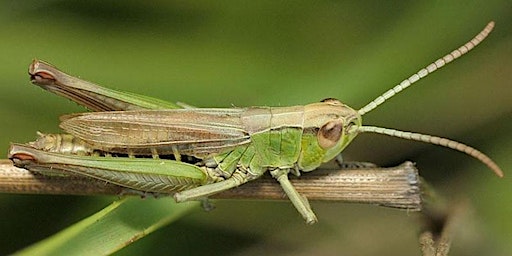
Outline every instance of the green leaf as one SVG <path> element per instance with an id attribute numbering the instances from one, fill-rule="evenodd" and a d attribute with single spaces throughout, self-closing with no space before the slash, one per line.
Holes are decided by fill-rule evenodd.
<path id="1" fill-rule="evenodd" d="M 152 198 L 144 200 L 132 197 L 122 199 L 114 202 L 102 210 L 87 218 L 63 230 L 58 233 L 24 249 L 16 253 L 16 255 L 104 255 L 111 254 L 121 249 L 160 228 L 178 219 L 188 211 L 194 207 L 198 207 L 197 202 L 185 203 L 176 204 L 171 198 L 154 199 Z"/>

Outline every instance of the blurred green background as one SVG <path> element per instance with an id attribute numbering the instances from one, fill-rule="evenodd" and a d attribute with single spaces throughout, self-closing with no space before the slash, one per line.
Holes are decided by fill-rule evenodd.
<path id="1" fill-rule="evenodd" d="M 512 120 L 512 2 L 505 1 L 403 1 L 192 1 L 1 1 L 0 80 L 0 153 L 5 156 L 10 142 L 25 142 L 34 140 L 36 131 L 59 132 L 58 119 L 61 114 L 84 111 L 82 107 L 30 85 L 27 66 L 33 58 L 44 59 L 69 73 L 109 87 L 203 107 L 219 107 L 264 105 L 281 106 L 305 104 L 333 96 L 357 109 L 437 58 L 449 52 L 473 37 L 491 20 L 497 21 L 495 31 L 473 52 L 424 80 L 366 116 L 363 123 L 440 135 L 465 142 L 489 154 L 505 170 L 506 178 L 498 179 L 482 164 L 462 154 L 438 147 L 375 135 L 360 135 L 343 155 L 349 160 L 373 161 L 383 166 L 395 165 L 407 160 L 415 161 L 422 175 L 442 194 L 454 202 L 468 199 L 471 205 L 455 237 L 451 255 L 512 255 L 512 188 L 511 184 Z M 415 214 L 373 206 L 312 202 L 320 222 L 313 226 L 307 226 L 288 202 L 218 201 L 216 211 L 205 213 L 198 209 L 190 215 L 120 251 L 119 255 L 137 255 L 150 253 L 185 254 L 205 253 L 246 255 L 267 253 L 289 255 L 418 255 L 419 251 L 417 242 L 418 222 Z M 0 195 L 0 254 L 10 253 L 50 235 L 106 206 L 114 197 L 96 197 Z"/>

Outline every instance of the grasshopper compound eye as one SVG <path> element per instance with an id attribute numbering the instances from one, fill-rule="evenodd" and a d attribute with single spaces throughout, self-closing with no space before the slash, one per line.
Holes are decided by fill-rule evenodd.
<path id="1" fill-rule="evenodd" d="M 319 145 L 324 149 L 328 149 L 331 148 L 337 144 L 340 139 L 343 132 L 343 124 L 342 122 L 337 120 L 338 121 L 330 121 L 321 127 L 318 132 L 317 135 Z"/>

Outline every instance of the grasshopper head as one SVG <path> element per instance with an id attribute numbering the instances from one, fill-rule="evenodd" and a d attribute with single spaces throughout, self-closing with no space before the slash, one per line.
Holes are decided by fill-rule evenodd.
<path id="1" fill-rule="evenodd" d="M 358 130 L 362 123 L 361 117 L 357 111 L 342 103 L 336 99 L 329 98 L 317 103 L 310 104 L 305 106 L 304 132 L 302 140 L 302 150 L 299 159 L 299 166 L 302 171 L 310 171 L 317 167 L 323 163 L 329 161 L 339 154 L 352 140 L 357 135 Z"/>

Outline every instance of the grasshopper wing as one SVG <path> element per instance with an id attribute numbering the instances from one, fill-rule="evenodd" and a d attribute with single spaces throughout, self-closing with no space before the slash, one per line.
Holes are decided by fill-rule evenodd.
<path id="1" fill-rule="evenodd" d="M 250 136 L 245 130 L 240 117 L 246 109 L 208 109 L 198 108 L 196 109 L 154 110 L 99 112 L 74 114 L 62 116 L 60 127 L 69 133 L 89 143 L 96 149 L 116 153 L 131 153 L 145 155 L 153 154 L 155 150 L 160 154 L 169 154 L 176 152 L 187 155 L 200 156 L 218 152 L 250 142 Z"/>

